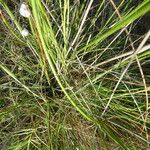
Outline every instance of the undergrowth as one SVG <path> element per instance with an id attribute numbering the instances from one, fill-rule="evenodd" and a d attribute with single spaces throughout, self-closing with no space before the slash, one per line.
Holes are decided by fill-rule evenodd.
<path id="1" fill-rule="evenodd" d="M 36 149 L 43 150 L 47 149 L 52 150 L 87 150 L 106 149 L 110 150 L 119 149 L 130 150 L 149 149 L 150 139 L 150 117 L 149 113 L 150 105 L 149 99 L 150 93 L 150 72 L 148 68 L 150 55 L 150 32 L 147 19 L 140 22 L 141 18 L 149 16 L 150 6 L 150 0 L 143 1 L 107 0 L 96 1 L 92 0 L 54 0 L 27 0 L 23 2 L 12 0 L 10 1 L 0 0 L 1 7 L 0 16 L 1 20 L 0 25 L 1 29 L 0 42 L 0 106 L 0 150 L 32 150 Z M 21 16 L 20 11 L 22 4 L 25 6 L 30 16 Z M 145 30 L 139 30 L 139 24 L 146 24 Z"/>

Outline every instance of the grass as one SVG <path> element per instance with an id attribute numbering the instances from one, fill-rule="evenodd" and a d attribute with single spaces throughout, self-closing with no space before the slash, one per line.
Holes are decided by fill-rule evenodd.
<path id="1" fill-rule="evenodd" d="M 149 113 L 149 90 L 150 92 L 149 72 L 146 67 L 149 63 L 149 51 L 150 47 L 149 42 L 150 30 L 137 36 L 133 29 L 137 27 L 136 23 L 143 15 L 147 15 L 150 10 L 150 1 L 146 0 L 135 5 L 135 1 L 119 1 L 121 2 L 103 0 L 98 3 L 92 0 L 75 1 L 61 0 L 52 1 L 28 0 L 25 1 L 32 15 L 28 19 L 20 16 L 19 11 L 20 3 L 13 1 L 9 1 L 0 0 L 2 7 L 0 14 L 2 31 L 0 36 L 1 40 L 0 65 L 0 108 L 1 126 L 0 135 L 1 149 L 19 150 L 20 149 L 49 149 L 53 150 L 62 149 L 88 150 L 103 149 L 149 149 L 150 118 Z M 20 34 L 25 26 L 29 31 L 29 35 L 25 37 Z"/>

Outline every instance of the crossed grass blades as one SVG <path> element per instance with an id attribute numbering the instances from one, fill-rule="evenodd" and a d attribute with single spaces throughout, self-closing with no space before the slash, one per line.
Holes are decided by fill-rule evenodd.
<path id="1" fill-rule="evenodd" d="M 150 11 L 150 1 L 146 0 L 133 5 L 134 1 L 121 1 L 117 2 L 112 0 L 107 1 L 103 0 L 97 3 L 93 0 L 85 1 L 80 1 L 58 0 L 54 1 L 28 0 L 23 3 L 31 14 L 28 17 L 20 16 L 19 11 L 21 4 L 15 1 L 8 1 L 0 0 L 2 7 L 0 15 L 1 15 L 1 59 L 0 63 L 1 71 L 0 73 L 1 93 L 0 103 L 1 107 L 1 149 L 90 149 L 145 149 L 149 147 L 149 129 L 150 131 L 149 104 L 149 72 L 145 70 L 149 62 L 150 50 L 149 40 L 150 30 L 142 35 L 138 35 L 132 31 L 136 26 L 136 20 Z M 25 35 L 21 33 L 25 29 L 30 33 Z"/>

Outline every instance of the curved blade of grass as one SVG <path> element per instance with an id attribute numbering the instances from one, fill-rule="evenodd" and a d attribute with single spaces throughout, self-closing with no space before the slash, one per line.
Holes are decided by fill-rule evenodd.
<path id="1" fill-rule="evenodd" d="M 101 35 L 98 38 L 97 36 L 90 42 L 88 43 L 90 44 L 86 45 L 79 50 L 79 51 L 93 46 L 93 47 L 99 43 L 100 42 L 101 42 L 114 33 L 119 30 L 130 24 L 137 19 L 146 13 L 150 11 L 150 1 L 148 0 L 146 0 L 131 12 L 127 15 L 121 18 L 123 19 L 117 22 L 119 23 L 117 23 L 109 30 L 105 33 Z"/>
<path id="2" fill-rule="evenodd" d="M 54 75 L 54 76 L 62 90 L 68 99 L 77 111 L 81 113 L 84 117 L 90 121 L 94 120 L 93 119 L 80 108 L 79 107 L 75 102 L 70 96 L 63 85 L 60 78 L 59 78 L 53 63 L 49 54 L 49 53 L 47 52 L 51 50 L 47 49 L 43 36 L 40 25 L 40 19 L 38 15 L 37 5 L 37 1 L 31 0 L 31 2 L 33 10 L 33 14 L 35 18 L 36 23 L 38 32 L 39 32 L 39 37 L 40 37 L 44 52 L 49 65 Z"/>
<path id="3" fill-rule="evenodd" d="M 65 95 L 72 105 L 83 117 L 99 126 L 100 128 L 101 126 L 102 131 L 108 134 L 108 136 L 109 136 L 118 144 L 124 149 L 126 149 L 126 145 L 125 147 L 124 144 L 115 133 L 113 135 L 113 131 L 108 127 L 106 127 L 104 122 L 100 120 L 101 121 L 97 121 L 97 119 L 96 119 L 92 116 L 86 112 L 79 106 L 78 105 L 72 97 L 66 90 L 62 82 L 62 77 L 61 79 L 59 75 L 58 77 L 57 71 L 56 71 L 54 63 L 52 61 L 50 56 L 48 52 L 52 50 L 53 49 L 48 49 L 44 40 L 44 39 L 40 24 L 40 18 L 38 12 L 40 10 L 36 9 L 38 8 L 38 4 L 39 0 L 38 2 L 33 0 L 31 0 L 31 4 L 33 9 L 32 8 L 34 18 L 35 18 L 37 29 L 39 33 L 39 37 L 40 37 L 44 52 L 50 68 L 51 69 L 53 74 L 54 74 L 54 76 L 62 90 Z M 65 83 L 67 82 L 65 81 L 64 81 Z"/>
<path id="4" fill-rule="evenodd" d="M 19 23 L 16 19 L 14 15 L 11 11 L 7 4 L 2 0 L 0 0 L 0 3 L 4 8 L 6 10 L 12 21 L 12 23 L 13 21 L 15 25 L 20 33 L 21 33 L 22 29 L 22 28 Z M 4 14 L 0 14 L 2 18 L 2 19 L 6 26 L 18 41 L 24 45 L 26 45 L 28 44 L 21 39 L 20 38 L 12 29 L 11 25 L 10 24 L 5 18 L 3 15 Z"/>
<path id="5" fill-rule="evenodd" d="M 40 96 L 36 94 L 25 85 L 20 81 L 19 81 L 15 75 L 7 68 L 1 64 L 0 63 L 0 68 L 1 68 L 10 76 L 18 83 L 23 87 L 29 92 L 35 96 L 35 97 L 42 98 Z"/>
<path id="6" fill-rule="evenodd" d="M 13 21 L 20 32 L 22 31 L 21 27 L 15 18 L 15 17 L 7 5 L 3 0 L 0 0 L 0 2 L 7 12 L 11 19 Z"/>

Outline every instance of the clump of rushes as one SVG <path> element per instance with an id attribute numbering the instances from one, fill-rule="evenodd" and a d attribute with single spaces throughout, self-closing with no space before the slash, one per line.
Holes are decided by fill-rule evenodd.
<path id="1" fill-rule="evenodd" d="M 137 20 L 150 11 L 150 1 L 146 0 L 138 4 L 135 0 L 127 1 L 103 0 L 98 3 L 93 0 L 87 1 L 72 1 L 66 0 L 62 1 L 58 0 L 54 1 L 28 0 L 20 5 L 12 2 L 7 3 L 3 0 L 0 0 L 2 6 L 1 17 L 2 30 L 1 41 L 0 79 L 1 109 L 0 133 L 1 149 L 48 149 L 55 150 L 60 149 L 64 150 L 77 149 L 89 150 L 94 149 L 149 149 L 150 120 L 149 111 L 150 107 L 149 98 L 150 85 L 149 78 L 149 71 L 146 70 L 149 63 L 149 51 L 150 47 L 149 43 L 150 31 L 140 34 L 134 32 L 138 24 Z M 17 9 L 11 10 L 10 4 L 16 6 Z M 21 28 L 26 25 L 28 28 Z"/>

